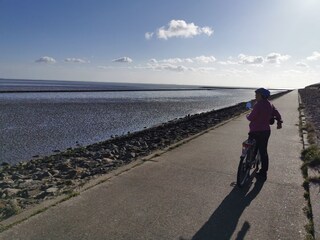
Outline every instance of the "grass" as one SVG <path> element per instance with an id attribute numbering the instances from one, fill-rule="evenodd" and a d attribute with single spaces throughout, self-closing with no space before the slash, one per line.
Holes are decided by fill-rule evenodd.
<path id="1" fill-rule="evenodd" d="M 302 168 L 308 168 L 319 169 L 320 167 L 320 148 L 316 145 L 312 145 L 307 148 L 303 150 L 301 155 L 304 163 L 303 162 Z"/>
<path id="2" fill-rule="evenodd" d="M 20 212 L 20 207 L 19 207 L 17 202 L 13 200 L 10 200 L 0 211 L 0 221 L 8 218 L 14 215 L 15 215 Z"/>
<path id="3" fill-rule="evenodd" d="M 29 216 L 18 221 L 13 223 L 6 226 L 0 223 L 0 233 L 22 222 L 34 216 L 46 211 L 47 210 L 51 207 L 57 206 L 59 204 L 69 199 L 77 196 L 81 194 L 72 190 L 65 194 L 69 194 L 66 197 L 52 205 L 53 206 L 46 207 L 35 212 Z M 14 207 L 14 203 L 13 206 L 10 207 L 10 210 L 8 207 L 8 213 L 13 214 L 9 216 L 7 218 L 14 215 L 18 213 L 21 210 L 18 208 Z M 0 221 L 4 220 L 5 219 L 0 219 Z M 16 212 L 17 210 L 18 212 Z M 2 212 L 2 209 L 1 210 Z"/>
<path id="4" fill-rule="evenodd" d="M 300 135 L 303 139 L 303 131 L 307 131 L 307 139 L 310 146 L 301 151 L 301 158 L 303 162 L 301 168 L 302 174 L 305 180 L 302 185 L 305 190 L 304 197 L 306 201 L 306 205 L 303 209 L 303 211 L 306 216 L 309 222 L 305 225 L 306 235 L 305 240 L 315 240 L 314 233 L 314 226 L 312 209 L 310 197 L 310 183 L 313 181 L 308 176 L 308 168 L 320 168 L 320 150 L 316 143 L 316 135 L 314 126 L 310 122 L 304 123 L 302 120 L 303 115 L 302 111 L 304 108 L 304 106 L 300 104 L 299 109 L 300 114 L 299 119 L 300 117 L 299 125 Z"/>
<path id="5" fill-rule="evenodd" d="M 301 168 L 302 174 L 305 180 L 304 181 L 302 185 L 305 190 L 304 197 L 306 201 L 307 205 L 303 208 L 303 212 L 304 212 L 309 222 L 305 226 L 306 234 L 307 234 L 305 239 L 308 240 L 314 240 L 314 227 L 313 216 L 310 198 L 310 186 L 309 188 L 310 182 L 308 176 L 308 165 L 305 163 L 304 162 Z M 303 150 L 302 153 L 302 160 L 304 155 L 308 155 L 309 151 L 305 150 Z"/>

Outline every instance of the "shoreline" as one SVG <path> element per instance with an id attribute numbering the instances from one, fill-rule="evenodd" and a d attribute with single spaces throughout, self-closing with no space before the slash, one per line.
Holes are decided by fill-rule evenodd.
<path id="1" fill-rule="evenodd" d="M 0 167 L 0 221 L 38 204 L 48 199 L 52 199 L 60 195 L 65 194 L 72 193 L 74 189 L 86 183 L 95 177 L 108 173 L 120 167 L 128 164 L 138 159 L 149 155 L 158 150 L 163 149 L 180 141 L 203 131 L 229 119 L 239 115 L 247 111 L 245 101 L 238 104 L 228 107 L 203 113 L 191 115 L 164 123 L 136 132 L 113 138 L 84 147 L 74 148 L 70 148 L 66 151 L 52 155 L 30 160 L 13 165 L 2 163 Z M 271 100 L 281 96 L 291 91 L 286 91 L 271 96 Z"/>
<path id="2" fill-rule="evenodd" d="M 0 90 L 0 94 L 17 93 L 58 93 L 75 92 L 79 93 L 84 92 L 148 92 L 157 91 L 155 92 L 164 91 L 204 91 L 217 90 L 224 89 L 253 90 L 257 88 L 252 88 L 230 87 L 200 87 L 198 88 L 167 88 L 143 89 L 49 89 L 51 90 L 41 89 L 37 90 L 33 89 L 29 90 Z M 289 91 L 291 90 L 283 89 L 272 89 L 270 90 L 281 91 Z"/>
<path id="3" fill-rule="evenodd" d="M 50 92 L 111 92 L 152 91 L 186 91 L 207 90 L 230 89 L 249 89 L 253 90 L 258 87 L 225 86 L 218 86 L 196 85 L 168 84 L 146 83 L 130 83 L 108 82 L 82 81 L 60 80 L 51 80 L 29 79 L 12 79 L 0 78 L 0 93 L 34 93 L 41 92 L 45 93 Z M 291 90 L 293 89 L 275 88 L 269 90 L 282 91 Z"/>

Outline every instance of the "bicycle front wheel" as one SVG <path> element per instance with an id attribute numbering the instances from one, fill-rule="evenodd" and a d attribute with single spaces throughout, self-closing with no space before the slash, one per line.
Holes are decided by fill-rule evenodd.
<path id="1" fill-rule="evenodd" d="M 240 160 L 237 173 L 237 184 L 240 188 L 244 186 L 249 176 L 251 167 L 249 163 L 248 162 L 250 154 L 250 152 L 249 150 L 245 157 L 240 157 Z"/>

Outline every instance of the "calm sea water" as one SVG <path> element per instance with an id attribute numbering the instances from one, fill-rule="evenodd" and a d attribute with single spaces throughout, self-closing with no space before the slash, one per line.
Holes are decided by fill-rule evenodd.
<path id="1" fill-rule="evenodd" d="M 217 89 L 215 90 L 172 91 L 112 92 L 67 92 L 61 93 L 57 92 L 45 93 L 0 93 L 0 163 L 4 161 L 14 163 L 30 159 L 35 155 L 50 155 L 55 149 L 64 150 L 69 147 L 75 147 L 77 143 L 82 145 L 86 145 L 109 139 L 113 135 L 120 135 L 136 131 L 191 114 L 209 111 L 225 107 L 254 98 L 253 90 L 235 89 Z"/>

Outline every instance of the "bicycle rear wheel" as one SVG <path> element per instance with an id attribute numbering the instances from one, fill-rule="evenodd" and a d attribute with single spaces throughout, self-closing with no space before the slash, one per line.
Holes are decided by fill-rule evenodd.
<path id="1" fill-rule="evenodd" d="M 251 152 L 249 149 L 247 153 L 244 157 L 240 157 L 240 160 L 237 173 L 237 184 L 240 188 L 244 186 L 250 174 L 251 166 L 250 162 L 249 164 L 251 153 Z"/>

